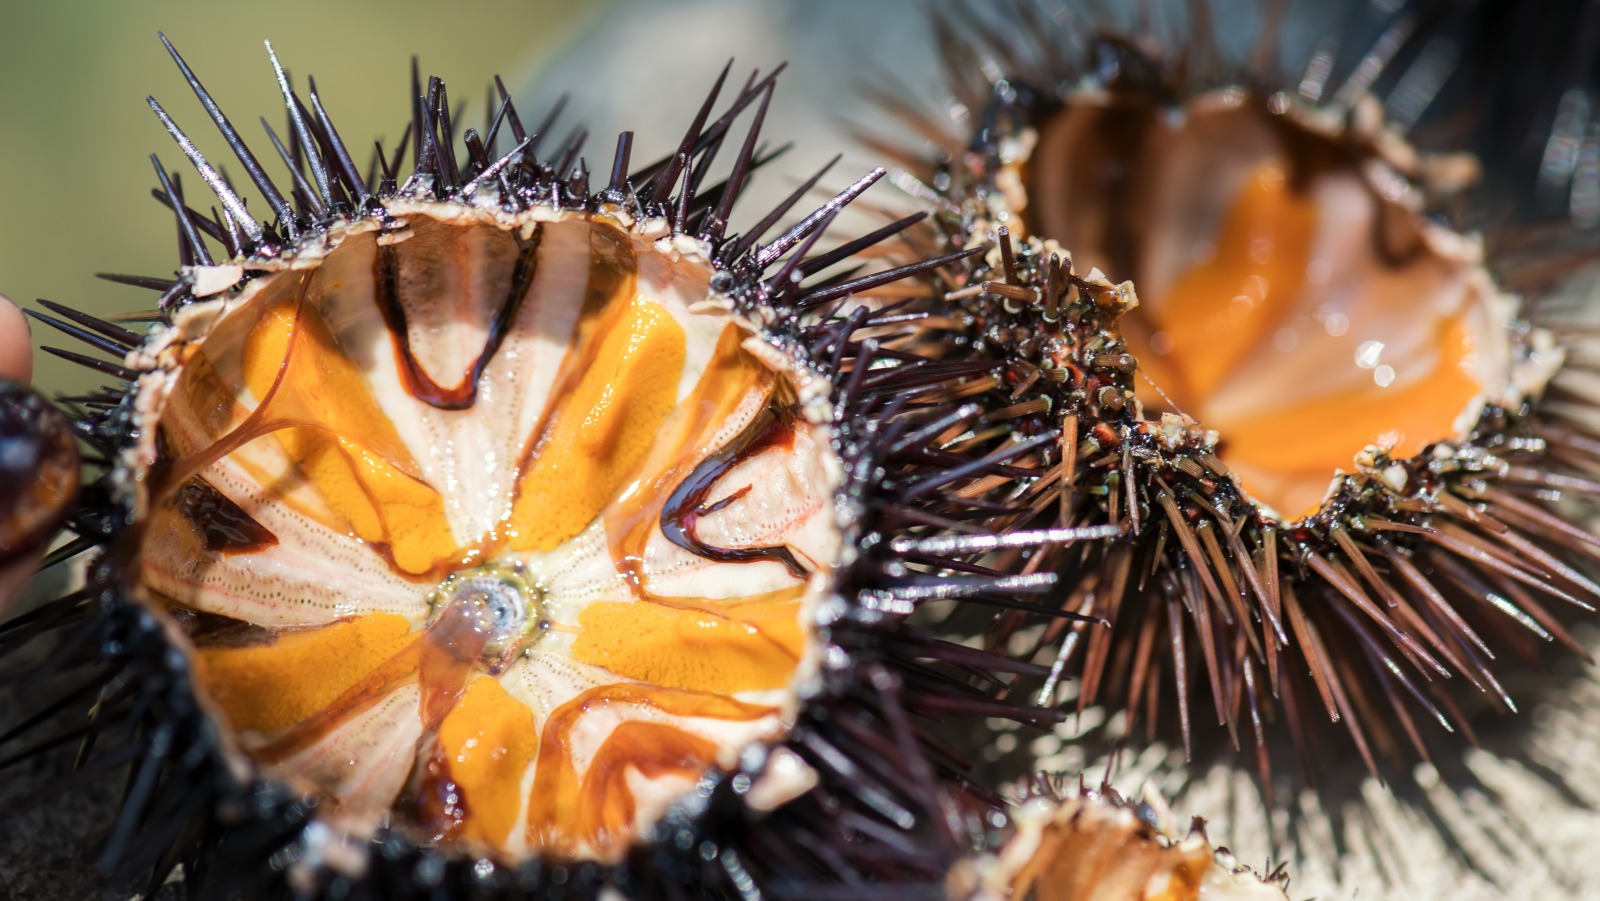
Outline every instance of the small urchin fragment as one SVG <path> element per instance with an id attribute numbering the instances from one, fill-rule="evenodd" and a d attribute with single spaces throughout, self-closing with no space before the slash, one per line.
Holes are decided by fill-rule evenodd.
<path id="1" fill-rule="evenodd" d="M 962 901 L 999 901 L 1018 897 L 1049 901 L 1287 901 L 1289 878 L 1280 866 L 1264 876 L 1239 863 L 1231 852 L 1210 842 L 1203 819 L 1195 818 L 1184 833 L 1160 795 L 1148 791 L 1135 803 L 1106 785 L 1092 790 L 1080 781 L 1075 785 L 1038 775 L 1029 783 L 1022 799 L 1011 809 L 1010 834 L 996 850 L 961 861 L 953 868 L 946 886 L 948 897 Z"/>

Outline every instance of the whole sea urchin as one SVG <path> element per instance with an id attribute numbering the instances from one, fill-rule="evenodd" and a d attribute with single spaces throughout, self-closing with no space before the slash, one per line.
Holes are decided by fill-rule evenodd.
<path id="1" fill-rule="evenodd" d="M 1318 105 L 1330 59 L 1296 92 L 1274 90 L 1273 21 L 1250 63 L 1232 64 L 1204 30 L 1206 5 L 1194 5 L 1189 40 L 1170 53 L 1150 36 L 1041 21 L 1032 5 L 1020 2 L 988 15 L 964 14 L 941 31 L 957 109 L 973 111 L 973 130 L 945 144 L 938 162 L 903 153 L 908 188 L 937 202 L 944 239 L 959 245 L 998 236 L 999 247 L 967 265 L 943 299 L 959 306 L 976 353 L 995 359 L 988 429 L 958 438 L 1038 442 L 1020 461 L 1042 475 L 992 488 L 1009 507 L 988 529 L 1117 526 L 1114 540 L 1013 551 L 984 563 L 1001 572 L 1060 574 L 1055 604 L 1081 616 L 1111 620 L 1111 630 L 1063 621 L 1032 629 L 1025 613 L 1003 614 L 989 632 L 990 646 L 1053 662 L 1037 698 L 1053 705 L 1059 680 L 1081 673 L 1077 709 L 1106 700 L 1127 713 L 1124 728 L 1176 719 L 1188 748 L 1195 703 L 1206 704 L 1267 777 L 1269 727 L 1282 720 L 1310 764 L 1321 720 L 1339 723 L 1366 761 L 1429 754 L 1425 719 L 1453 731 L 1474 704 L 1516 709 L 1493 671 L 1497 657 L 1535 658 L 1535 641 L 1558 640 L 1582 654 L 1549 604 L 1588 609 L 1600 593 L 1592 575 L 1597 545 L 1566 504 L 1593 496 L 1596 459 L 1583 413 L 1595 403 L 1568 381 L 1551 382 L 1565 359 L 1554 326 L 1492 281 L 1477 243 L 1428 217 L 1441 196 L 1462 190 L 1471 162 L 1417 153 L 1365 93 L 1406 34 L 1404 15 L 1328 104 Z M 1413 121 L 1439 84 L 1408 86 Z M 941 127 L 894 100 L 891 107 L 927 135 Z M 1114 287 L 1099 270 L 1135 281 Z"/>
<path id="2" fill-rule="evenodd" d="M 755 74 L 714 119 L 721 78 L 671 157 L 633 169 L 630 134 L 621 135 L 605 189 L 592 191 L 579 137 L 543 156 L 504 92 L 484 132 L 456 130 L 443 82 L 413 83 L 409 176 L 383 148 L 363 178 L 313 86 L 307 106 L 278 68 L 290 128 L 287 144 L 268 131 L 293 183 L 280 189 L 174 49 L 171 54 L 276 219 L 262 223 L 157 102 L 150 104 L 223 207 L 209 218 L 191 209 L 179 182 L 156 163 L 160 197 L 177 219 L 182 267 L 175 280 L 122 278 L 163 292 L 148 336 L 58 306 L 41 319 L 116 359 L 71 355 L 123 384 L 77 400 L 79 434 L 113 465 L 70 518 L 78 536 L 56 558 L 93 547 L 87 588 L 7 624 L 0 640 L 9 649 L 47 632 L 66 640 L 46 666 L 72 674 L 74 687 L 8 732 L 42 750 L 84 737 L 90 771 L 130 764 L 128 789 L 103 860 L 151 869 L 157 883 L 179 863 L 196 889 L 405 896 L 457 885 L 488 894 L 618 889 L 633 897 L 769 889 L 798 895 L 829 884 L 935 891 L 950 861 L 997 821 L 999 799 L 962 784 L 956 764 L 917 723 L 953 716 L 1053 717 L 1004 705 L 956 675 L 1036 669 L 914 630 L 905 616 L 928 598 L 1049 612 L 1016 596 L 1049 588 L 1054 576 L 1008 577 L 954 559 L 980 545 L 1073 541 L 1105 530 L 999 537 L 945 535 L 970 509 L 961 487 L 1022 474 L 1008 452 L 974 455 L 935 446 L 975 365 L 921 355 L 944 345 L 925 314 L 850 298 L 968 256 L 966 251 L 864 275 L 830 270 L 919 221 L 914 216 L 824 252 L 816 245 L 837 213 L 883 174 L 874 172 L 770 240 L 762 239 L 815 183 L 814 179 L 741 235 L 727 234 L 732 209 L 761 155 L 758 135 L 775 74 Z M 741 112 L 754 115 L 722 183 L 706 179 Z M 88 719 L 39 740 L 32 732 L 92 694 Z"/>

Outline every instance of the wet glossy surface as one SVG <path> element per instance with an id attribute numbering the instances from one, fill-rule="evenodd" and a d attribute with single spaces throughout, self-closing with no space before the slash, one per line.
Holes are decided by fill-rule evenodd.
<path id="1" fill-rule="evenodd" d="M 782 734 L 793 681 L 808 651 L 807 601 L 822 588 L 837 549 L 825 438 L 799 414 L 789 377 L 765 368 L 741 346 L 747 335 L 721 313 L 688 311 L 707 295 L 708 271 L 693 259 L 675 259 L 608 223 L 575 218 L 508 229 L 457 210 L 446 219 L 409 211 L 404 231 L 352 231 L 317 265 L 259 278 L 212 323 L 196 315 L 187 361 L 159 421 L 163 458 L 154 471 L 142 575 L 155 603 L 236 624 L 196 633 L 196 665 L 208 695 L 259 767 L 328 796 L 326 817 L 359 835 L 390 819 L 426 838 L 513 860 L 532 854 L 611 860 L 709 768 L 729 764 L 743 746 Z"/>
<path id="2" fill-rule="evenodd" d="M 1180 838 L 1138 817 L 1134 808 L 1091 796 L 1067 799 L 1051 806 L 1036 798 L 1019 815 L 1019 834 L 1003 854 L 1002 872 L 1009 877 L 1004 891 L 987 895 L 1049 901 L 1284 901 L 1288 896 L 1279 885 L 1262 881 L 1249 872 L 1233 873 L 1226 850 L 1219 856 L 1201 832 Z"/>
<path id="3" fill-rule="evenodd" d="M 1135 383 L 1148 415 L 1177 409 L 1221 434 L 1221 456 L 1251 497 L 1289 520 L 1315 511 L 1336 469 L 1351 470 L 1354 455 L 1373 444 L 1406 458 L 1435 441 L 1459 437 L 1482 405 L 1482 395 L 1505 384 L 1508 352 L 1494 292 L 1472 249 L 1441 238 L 1414 213 L 1397 177 L 1345 136 L 1321 135 L 1235 91 L 1199 96 L 1174 117 L 1135 107 L 1070 107 L 1045 126 L 1029 168 L 1031 225 L 1071 250 L 1078 269 L 1094 266 L 1135 281 L 1142 304 L 1123 323 L 1143 375 Z"/>

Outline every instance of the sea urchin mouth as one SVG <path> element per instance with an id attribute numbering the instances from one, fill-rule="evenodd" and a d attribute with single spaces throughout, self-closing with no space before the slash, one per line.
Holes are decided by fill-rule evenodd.
<path id="1" fill-rule="evenodd" d="M 841 543 L 831 501 L 840 479 L 821 421 L 807 412 L 800 375 L 763 354 L 751 330 L 709 299 L 712 268 L 695 249 L 603 215 L 534 210 L 514 215 L 440 203 L 393 200 L 379 215 L 341 226 L 272 262 L 251 262 L 244 286 L 182 309 L 165 337 L 149 345 L 138 401 L 145 437 L 121 463 L 143 525 L 138 566 L 145 601 L 183 625 L 199 686 L 253 767 L 325 800 L 322 817 L 356 837 L 399 824 L 431 843 L 458 843 L 513 863 L 532 855 L 612 861 L 708 771 L 732 765 L 744 747 L 783 735 L 811 654 L 809 604 L 825 589 Z"/>

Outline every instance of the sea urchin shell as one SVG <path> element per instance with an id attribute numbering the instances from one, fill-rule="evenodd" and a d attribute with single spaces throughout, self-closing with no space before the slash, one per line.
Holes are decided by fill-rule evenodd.
<path id="1" fill-rule="evenodd" d="M 486 130 L 455 133 L 443 82 L 413 83 L 409 176 L 383 149 L 363 179 L 313 87 L 308 107 L 277 69 L 291 126 L 287 146 L 270 132 L 294 186 L 275 184 L 175 49 L 172 56 L 276 218 L 261 222 L 156 100 L 151 106 L 223 208 L 203 217 L 158 161 L 155 172 L 181 237 L 178 278 L 112 277 L 162 293 L 147 337 L 54 304 L 45 321 L 115 360 L 62 351 L 124 384 L 86 399 L 77 432 L 114 463 L 69 520 L 78 535 L 57 557 L 96 546 L 87 586 L 0 631 L 3 648 L 52 629 L 93 653 L 51 662 L 79 681 L 9 733 L 22 736 L 87 692 L 99 697 L 86 722 L 35 743 L 38 750 L 89 735 L 86 775 L 131 761 L 128 795 L 107 842 L 104 863 L 149 867 L 157 882 L 181 862 L 198 889 L 410 896 L 463 880 L 490 896 L 557 886 L 587 896 L 608 885 L 633 895 L 891 883 L 932 891 L 1001 801 L 971 784 L 923 724 L 949 718 L 1059 718 L 994 698 L 995 675 L 1043 669 L 927 634 L 907 620 L 927 600 L 1073 617 L 1019 598 L 1049 590 L 1055 575 L 1012 576 L 961 562 L 974 547 L 1105 538 L 1103 528 L 998 538 L 963 526 L 971 487 L 1021 475 L 1016 450 L 970 453 L 936 445 L 949 424 L 968 417 L 962 383 L 992 364 L 941 358 L 942 326 L 924 312 L 856 296 L 971 256 L 976 248 L 861 274 L 831 270 L 921 221 L 913 216 L 827 250 L 816 246 L 841 209 L 884 175 L 880 168 L 769 238 L 821 173 L 742 234 L 729 234 L 730 213 L 752 171 L 774 75 L 753 74 L 720 117 L 711 118 L 726 70 L 670 157 L 633 167 L 631 134 L 620 135 L 606 188 L 591 192 L 579 136 L 542 156 L 504 93 Z M 724 181 L 701 185 L 734 120 L 756 111 Z M 497 156 L 496 136 L 508 129 L 516 147 Z"/>
<path id="2" fill-rule="evenodd" d="M 1080 785 L 1064 790 L 1041 777 L 1029 796 L 1013 811 L 1014 833 L 998 851 L 962 862 L 953 870 L 948 886 L 950 897 L 970 901 L 996 901 L 1018 897 L 1048 901 L 1287 901 L 1288 878 L 1278 870 L 1264 877 L 1239 864 L 1227 849 L 1214 847 L 1207 838 L 1203 821 L 1194 821 L 1187 834 L 1179 838 L 1171 812 L 1157 795 L 1132 804 L 1107 786 L 1095 791 Z"/>
<path id="3" fill-rule="evenodd" d="M 1430 204 L 1461 185 L 1471 166 L 1418 154 L 1362 94 L 1373 73 L 1358 71 L 1330 104 L 1261 86 L 1272 74 L 1225 64 L 1202 35 L 1179 54 L 1108 28 L 1079 35 L 1034 25 L 1026 3 L 1002 11 L 1028 39 L 1008 44 L 973 16 L 967 42 L 948 34 L 952 81 L 965 108 L 982 111 L 973 134 L 946 147 L 947 159 L 921 169 L 949 241 L 999 241 L 944 297 L 962 305 L 972 340 L 997 361 L 989 420 L 1005 420 L 1012 435 L 1057 435 L 1022 461 L 1043 475 L 1000 488 L 1012 509 L 995 528 L 1117 526 L 1116 539 L 988 559 L 998 571 L 1059 572 L 1061 609 L 1111 621 L 1111 630 L 1063 620 L 1032 631 L 1024 614 L 1005 614 L 990 632 L 990 643 L 1054 661 L 1037 697 L 1054 704 L 1059 680 L 1081 672 L 1077 707 L 1108 700 L 1151 728 L 1172 705 L 1188 747 L 1193 702 L 1204 695 L 1238 748 L 1245 727 L 1265 776 L 1269 725 L 1281 720 L 1309 758 L 1318 718 L 1340 723 L 1366 761 L 1429 754 L 1425 721 L 1454 732 L 1474 704 L 1515 709 L 1492 669 L 1500 657 L 1534 658 L 1533 638 L 1576 646 L 1548 604 L 1589 607 L 1600 595 L 1593 577 L 1597 543 L 1557 500 L 1593 496 L 1596 461 L 1587 425 L 1547 400 L 1565 356 L 1554 332 L 1492 280 L 1476 241 L 1427 219 Z M 1567 397 L 1591 409 L 1595 400 L 1567 385 Z"/>
<path id="4" fill-rule="evenodd" d="M 275 261 L 251 264 L 245 288 L 186 306 L 145 354 L 153 364 L 139 386 L 141 444 L 126 457 L 122 477 L 136 492 L 133 514 L 143 525 L 138 566 L 146 600 L 187 626 L 199 685 L 262 772 L 332 799 L 335 819 L 364 840 L 391 814 L 432 841 L 465 840 L 513 862 L 533 852 L 613 861 L 711 766 L 732 767 L 745 745 L 779 735 L 797 700 L 790 685 L 815 663 L 807 626 L 841 545 L 831 499 L 841 477 L 821 423 L 828 409 L 799 400 L 816 392 L 722 308 L 706 304 L 711 267 L 704 257 L 594 215 L 491 214 L 472 207 L 390 201 L 380 215 L 327 233 Z"/>

